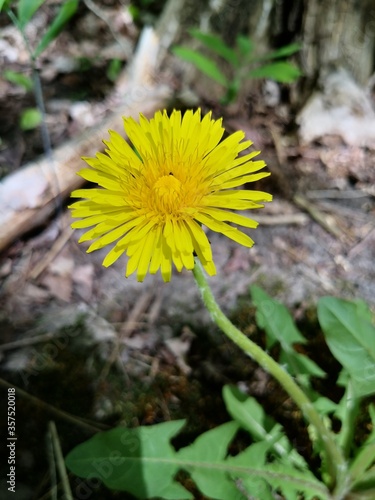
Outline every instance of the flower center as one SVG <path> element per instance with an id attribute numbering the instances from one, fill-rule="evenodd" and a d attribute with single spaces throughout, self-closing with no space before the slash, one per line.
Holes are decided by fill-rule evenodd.
<path id="1" fill-rule="evenodd" d="M 161 177 L 157 180 L 152 189 L 152 192 L 155 204 L 155 208 L 159 210 L 164 213 L 170 213 L 178 209 L 180 204 L 181 183 L 173 174 L 169 174 Z"/>

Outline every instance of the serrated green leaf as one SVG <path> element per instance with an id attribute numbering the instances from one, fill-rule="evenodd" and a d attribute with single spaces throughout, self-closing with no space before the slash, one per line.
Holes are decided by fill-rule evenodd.
<path id="1" fill-rule="evenodd" d="M 21 73 L 10 70 L 6 70 L 3 74 L 4 78 L 12 83 L 13 83 L 22 87 L 28 91 L 32 90 L 34 85 L 32 79 L 28 77 Z"/>
<path id="2" fill-rule="evenodd" d="M 40 124 L 42 120 L 42 116 L 39 110 L 35 108 L 27 108 L 22 112 L 20 120 L 20 125 L 21 129 L 26 131 L 34 129 Z"/>
<path id="3" fill-rule="evenodd" d="M 230 498 L 245 498 L 238 490 L 234 482 L 230 477 L 221 467 L 213 468 L 212 465 L 217 464 L 222 466 L 227 453 L 228 447 L 238 429 L 238 424 L 234 422 L 229 422 L 218 427 L 206 432 L 197 438 L 192 445 L 182 449 L 177 453 L 177 460 L 182 461 L 181 466 L 190 473 L 192 478 L 201 492 L 205 495 L 216 500 L 227 500 Z M 210 464 L 210 467 L 205 467 L 204 464 Z"/>
<path id="4" fill-rule="evenodd" d="M 266 53 L 265 55 L 259 58 L 259 60 L 267 60 L 280 58 L 287 57 L 297 52 L 302 48 L 301 44 L 297 43 L 293 43 L 291 44 L 290 44 L 275 50 L 271 52 Z"/>
<path id="5" fill-rule="evenodd" d="M 17 12 L 19 24 L 21 28 L 24 28 L 25 26 L 30 20 L 38 9 L 46 0 L 18 0 Z"/>
<path id="6" fill-rule="evenodd" d="M 198 40 L 202 43 L 208 48 L 222 57 L 234 66 L 238 66 L 239 63 L 236 52 L 227 45 L 225 43 L 220 37 L 213 34 L 204 33 L 197 29 L 192 29 L 188 31 L 194 38 Z"/>
<path id="7" fill-rule="evenodd" d="M 261 467 L 265 465 L 266 461 L 266 455 L 272 443 L 262 442 L 255 443 L 251 445 L 239 454 L 233 457 L 228 457 L 227 463 L 233 466 L 243 466 L 247 467 L 255 465 L 257 467 Z M 258 478 L 253 475 L 242 475 L 240 478 L 241 489 L 244 488 L 253 498 L 265 500 L 274 500 L 271 488 L 264 478 Z M 237 480 L 240 479 L 233 473 L 233 478 Z"/>
<path id="8" fill-rule="evenodd" d="M 220 70 L 215 63 L 208 58 L 197 52 L 191 49 L 179 46 L 175 46 L 177 47 L 172 48 L 172 52 L 179 57 L 184 60 L 193 64 L 203 73 L 215 81 L 219 83 L 224 86 L 228 86 L 227 80 L 225 76 Z"/>
<path id="9" fill-rule="evenodd" d="M 298 67 L 291 63 L 287 62 L 275 62 L 260 67 L 253 70 L 249 73 L 249 77 L 254 78 L 264 78 L 273 80 L 282 83 L 292 83 L 302 74 Z"/>
<path id="10" fill-rule="evenodd" d="M 324 332 L 326 341 L 330 350 L 335 357 L 342 365 L 349 374 L 353 383 L 353 387 L 354 397 L 362 397 L 370 394 L 375 393 L 375 328 L 368 320 L 368 315 L 362 304 L 332 297 L 322 297 L 318 303 L 318 316 L 319 322 Z"/>
<path id="11" fill-rule="evenodd" d="M 122 491 L 126 491 L 139 498 L 146 498 L 159 497 L 174 500 L 192 499 L 192 495 L 180 485 L 174 481 L 174 476 L 181 467 L 176 462 L 176 452 L 169 442 L 171 438 L 177 434 L 185 424 L 184 419 L 160 424 L 131 429 L 125 428 L 118 428 L 97 434 L 71 451 L 65 459 L 67 468 L 78 476 L 86 478 L 91 477 L 99 478 L 110 489 Z"/>
<path id="12" fill-rule="evenodd" d="M 267 342 L 268 347 L 272 347 L 276 341 L 280 342 L 282 349 L 286 352 L 293 352 L 292 343 L 306 343 L 305 339 L 296 327 L 290 314 L 285 306 L 272 298 L 258 286 L 254 285 L 250 287 L 252 299 L 257 308 L 256 315 L 256 321 L 259 327 L 265 330 L 268 337 Z"/>
<path id="13" fill-rule="evenodd" d="M 255 399 L 244 394 L 236 387 L 231 385 L 226 385 L 223 389 L 223 398 L 228 412 L 235 421 L 244 429 L 248 431 L 255 440 L 269 443 L 269 447 L 280 457 L 287 456 L 290 462 L 302 468 L 306 466 L 306 463 L 302 456 L 292 447 L 281 426 L 272 419 L 266 415 L 261 405 Z"/>
<path id="14" fill-rule="evenodd" d="M 79 0 L 66 0 L 61 7 L 57 15 L 50 26 L 47 31 L 43 36 L 36 49 L 35 48 L 34 57 L 38 57 L 48 46 L 60 33 L 64 28 L 66 24 L 76 11 L 78 7 Z"/>
<path id="15" fill-rule="evenodd" d="M 263 450 L 256 448 L 256 445 L 266 445 L 264 443 L 257 443 L 247 448 L 244 452 L 234 457 L 228 457 L 227 462 L 233 469 L 232 476 L 238 478 L 249 478 L 254 477 L 257 481 L 262 480 L 266 481 L 272 488 L 281 490 L 285 498 L 294 500 L 299 497 L 298 493 L 303 493 L 306 500 L 318 498 L 322 500 L 328 500 L 330 496 L 326 486 L 315 478 L 315 477 L 308 469 L 301 471 L 291 466 L 287 458 L 282 462 L 278 462 L 270 464 L 265 464 L 262 454 Z M 258 452 L 259 459 L 257 461 L 257 456 L 256 452 Z"/>

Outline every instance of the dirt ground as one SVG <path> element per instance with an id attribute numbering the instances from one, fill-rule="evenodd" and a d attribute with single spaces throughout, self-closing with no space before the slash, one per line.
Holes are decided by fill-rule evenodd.
<path id="1" fill-rule="evenodd" d="M 93 431 L 121 423 L 131 426 L 185 417 L 190 421 L 183 441 L 228 419 L 220 395 L 224 383 L 243 383 L 285 424 L 293 409 L 286 397 L 269 378 L 225 340 L 212 324 L 204 308 L 190 272 L 174 273 L 171 283 L 165 285 L 159 276 L 148 276 L 144 283 L 137 283 L 135 277 L 124 278 L 125 263 L 123 258 L 106 270 L 101 264 L 106 250 L 85 254 L 85 244 L 78 245 L 79 231 L 70 230 L 71 219 L 65 201 L 54 216 L 10 245 L 0 254 L 0 357 L 1 389 L 5 396 L 6 382 L 21 389 L 17 398 L 18 469 L 18 499 L 45 498 L 49 489 L 47 423 L 55 420 L 64 453 L 91 435 Z M 208 280 L 220 305 L 249 334 L 262 341 L 262 335 L 253 327 L 254 311 L 249 298 L 249 286 L 255 283 L 289 307 L 296 320 L 308 328 L 309 339 L 320 338 L 313 311 L 318 297 L 325 295 L 363 299 L 375 308 L 375 153 L 372 149 L 345 144 L 339 136 L 329 136 L 309 144 L 301 144 L 293 127 L 294 114 L 283 101 L 276 107 L 265 106 L 255 93 L 239 110 L 223 110 L 216 104 L 215 113 L 223 114 L 227 130 L 242 129 L 261 151 L 273 175 L 254 187 L 274 193 L 274 201 L 260 211 L 248 214 L 260 222 L 259 228 L 250 233 L 256 243 L 252 249 L 246 249 L 218 234 L 209 234 L 218 274 Z M 105 113 L 102 102 L 114 83 L 105 75 L 110 61 L 118 56 L 124 65 L 134 49 L 138 28 L 109 2 L 105 13 L 117 21 L 116 32 L 124 50 L 118 52 L 105 22 L 83 6 L 74 25 L 60 36 L 41 61 L 41 75 L 45 92 L 48 124 L 54 147 L 98 122 Z M 1 79 L 0 94 L 1 137 L 0 172 L 3 178 L 43 152 L 38 130 L 25 132 L 18 125 L 20 113 L 33 102 L 31 94 Z M 322 343 L 322 350 L 315 349 L 315 361 L 324 365 L 332 379 L 327 382 L 327 390 L 333 390 L 337 368 Z M 11 62 L 7 59 L 9 69 L 27 70 L 27 55 L 20 49 Z M 18 34 L 1 16 L 1 26 L 9 50 Z M 297 415 L 301 452 L 309 457 L 306 431 Z M 99 488 L 91 498 L 112 498 L 106 490 Z M 212 103 L 201 102 L 202 109 L 208 110 Z M 73 489 L 83 485 L 72 478 Z M 101 37 L 100 55 L 96 40 L 99 33 Z M 114 494 L 113 498 L 131 498 Z"/>

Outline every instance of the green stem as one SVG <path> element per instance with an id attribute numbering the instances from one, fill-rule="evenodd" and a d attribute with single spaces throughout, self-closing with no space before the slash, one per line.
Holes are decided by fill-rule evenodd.
<path id="1" fill-rule="evenodd" d="M 351 446 L 353 442 L 353 437 L 355 426 L 355 422 L 359 412 L 361 399 L 354 396 L 353 385 L 350 379 L 346 388 L 345 397 L 345 406 L 344 419 L 343 419 L 339 437 L 340 439 L 341 448 L 345 456 L 348 457 L 351 450 Z"/>
<path id="2" fill-rule="evenodd" d="M 326 456 L 328 468 L 334 487 L 333 498 L 338 500 L 343 498 L 348 488 L 347 463 L 340 449 L 336 444 L 331 433 L 326 427 L 309 399 L 288 373 L 270 356 L 260 347 L 252 341 L 233 325 L 221 310 L 216 301 L 208 284 L 202 267 L 200 261 L 196 258 L 193 273 L 202 295 L 203 301 L 216 325 L 242 350 L 249 356 L 255 360 L 260 366 L 275 378 L 290 396 L 301 410 L 306 419 L 314 426 L 321 440 Z"/>

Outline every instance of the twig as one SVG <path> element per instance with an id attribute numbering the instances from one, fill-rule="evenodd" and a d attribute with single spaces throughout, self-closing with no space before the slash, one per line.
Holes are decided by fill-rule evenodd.
<path id="1" fill-rule="evenodd" d="M 29 274 L 28 278 L 30 278 L 34 280 L 38 278 L 41 274 L 56 257 L 64 247 L 73 234 L 72 228 L 68 225 L 63 231 L 59 238 L 55 242 L 52 247 L 47 253 L 41 261 L 33 268 Z"/>
<path id="2" fill-rule="evenodd" d="M 327 215 L 320 211 L 317 207 L 307 200 L 304 196 L 298 194 L 293 197 L 293 201 L 300 207 L 307 211 L 313 219 L 317 222 L 327 231 L 342 241 L 344 239 L 343 237 L 342 230 L 338 227 L 337 223 L 332 216 Z"/>
<path id="3" fill-rule="evenodd" d="M 110 428 L 104 424 L 96 423 L 93 425 L 81 418 L 59 409 L 54 406 L 49 404 L 30 394 L 18 387 L 1 378 L 0 379 L 0 385 L 7 388 L 16 388 L 16 394 L 23 397 L 29 401 L 33 404 L 40 407 L 59 418 L 61 418 L 78 426 L 82 427 L 91 432 L 95 433 Z"/>
<path id="4" fill-rule="evenodd" d="M 127 50 L 125 46 L 124 48 L 124 44 L 122 40 L 113 29 L 111 21 L 109 20 L 107 16 L 100 7 L 99 7 L 91 0 L 83 0 L 84 3 L 89 10 L 90 10 L 99 18 L 106 24 L 111 34 L 115 40 L 120 46 L 124 51 L 126 54 Z"/>
<path id="5" fill-rule="evenodd" d="M 56 459 L 57 467 L 61 479 L 64 496 L 65 500 L 73 500 L 73 497 L 68 477 L 65 466 L 64 460 L 58 435 L 54 421 L 50 421 L 48 425 L 49 431 L 51 438 L 52 444 L 54 451 L 54 455 Z"/>
<path id="6" fill-rule="evenodd" d="M 353 258 L 357 256 L 366 246 L 369 242 L 375 235 L 375 228 L 372 228 L 362 240 L 352 248 L 350 250 L 348 253 L 348 258 L 352 259 Z"/>
<path id="7" fill-rule="evenodd" d="M 303 213 L 294 213 L 296 214 L 273 215 L 256 215 L 255 217 L 256 221 L 263 225 L 281 225 L 292 224 L 303 225 L 307 224 L 308 220 L 309 220 L 307 215 Z"/>
<path id="8" fill-rule="evenodd" d="M 311 190 L 306 193 L 306 196 L 310 199 L 323 199 L 327 198 L 332 199 L 349 199 L 366 198 L 371 196 L 367 193 L 360 190 L 351 190 L 341 191 L 334 189 L 328 189 L 326 190 Z"/>
<path id="9" fill-rule="evenodd" d="M 126 321 L 123 325 L 119 333 L 116 344 L 111 353 L 108 360 L 101 373 L 100 378 L 102 379 L 106 378 L 112 365 L 116 360 L 119 357 L 120 351 L 121 340 L 129 336 L 139 321 L 139 317 L 143 314 L 150 302 L 154 292 L 146 291 L 139 297 L 128 317 Z"/>
<path id="10" fill-rule="evenodd" d="M 0 344 L 0 352 L 3 351 L 11 350 L 32 345 L 49 341 L 49 340 L 58 338 L 60 336 L 57 334 L 46 333 L 48 334 L 44 334 L 36 336 L 25 338 L 4 344 Z"/>

